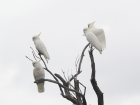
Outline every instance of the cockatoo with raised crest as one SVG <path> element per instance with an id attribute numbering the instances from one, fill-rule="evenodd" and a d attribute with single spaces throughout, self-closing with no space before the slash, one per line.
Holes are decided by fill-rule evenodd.
<path id="1" fill-rule="evenodd" d="M 44 56 L 47 62 L 49 62 L 47 61 L 51 58 L 50 57 L 44 44 L 40 39 L 39 37 L 41 33 L 38 35 L 36 35 L 32 37 L 33 40 L 36 48 L 40 54 Z"/>
<path id="2" fill-rule="evenodd" d="M 93 22 L 88 24 L 88 27 L 91 31 L 92 32 L 95 34 L 100 43 L 102 47 L 102 49 L 103 51 L 106 47 L 106 40 L 104 30 L 100 28 L 96 28 L 94 25 L 95 21 Z"/>
<path id="3" fill-rule="evenodd" d="M 93 34 L 89 28 L 85 28 L 83 29 L 84 35 L 84 37 L 85 35 L 87 40 L 91 45 L 91 46 L 95 47 L 100 53 L 101 55 L 102 53 L 102 47 L 98 39 L 94 33 Z"/>

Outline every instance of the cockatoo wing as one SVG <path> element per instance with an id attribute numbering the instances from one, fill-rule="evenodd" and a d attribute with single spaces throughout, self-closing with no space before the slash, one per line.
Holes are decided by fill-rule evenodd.
<path id="1" fill-rule="evenodd" d="M 94 34 L 91 32 L 87 33 L 86 32 L 86 37 L 89 43 L 97 49 L 100 53 L 101 54 L 102 53 L 102 49 L 101 45 L 99 41 L 95 35 L 96 34 Z"/>
<path id="2" fill-rule="evenodd" d="M 36 48 L 39 52 L 40 53 L 43 55 L 44 55 L 45 58 L 47 62 L 48 62 L 48 61 L 50 58 L 46 48 L 44 44 L 41 40 L 37 40 L 36 42 L 35 40 L 35 44 Z"/>
<path id="3" fill-rule="evenodd" d="M 45 79 L 45 72 L 42 66 L 40 65 L 42 64 L 39 64 L 35 67 L 34 68 L 33 73 L 35 81 L 36 80 Z M 38 91 L 39 93 L 44 92 L 44 82 L 39 82 L 41 83 L 37 83 Z"/>
<path id="4" fill-rule="evenodd" d="M 96 36 L 101 44 L 101 45 L 103 49 L 106 48 L 106 43 L 105 34 L 103 29 L 96 29 L 98 28 L 94 29 L 96 28 L 91 28 L 91 30 Z"/>

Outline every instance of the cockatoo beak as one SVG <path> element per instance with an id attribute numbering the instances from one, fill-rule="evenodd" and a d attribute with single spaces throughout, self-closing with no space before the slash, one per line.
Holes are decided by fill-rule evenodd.
<path id="1" fill-rule="evenodd" d="M 40 33 L 38 36 L 40 36 L 41 32 Z"/>
<path id="2" fill-rule="evenodd" d="M 93 27 L 91 26 L 90 26 L 89 29 Z"/>

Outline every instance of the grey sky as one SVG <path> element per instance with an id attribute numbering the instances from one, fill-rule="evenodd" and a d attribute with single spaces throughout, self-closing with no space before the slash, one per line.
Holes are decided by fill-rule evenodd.
<path id="1" fill-rule="evenodd" d="M 57 85 L 46 82 L 45 85 L 45 92 L 42 94 L 38 94 L 36 84 L 34 84 L 33 72 L 33 68 L 31 62 L 25 58 L 25 54 L 32 59 L 33 59 L 31 51 L 30 46 L 35 48 L 32 40 L 32 36 L 42 33 L 40 37 L 46 46 L 50 57 L 48 68 L 54 73 L 58 73 L 62 75 L 61 69 L 67 72 L 69 69 L 71 75 L 71 69 L 73 74 L 75 73 L 75 65 L 74 65 L 76 57 L 81 54 L 81 52 L 86 44 L 88 43 L 86 39 L 83 35 L 83 28 L 87 27 L 88 23 L 95 21 L 95 26 L 104 29 L 106 38 L 106 47 L 101 56 L 97 50 L 94 51 L 94 55 L 96 67 L 96 76 L 98 84 L 100 88 L 104 94 L 105 105 L 140 105 L 140 86 L 139 82 L 140 78 L 140 49 L 139 45 L 140 33 L 140 12 L 139 0 L 68 0 L 53 0 L 26 0 L 22 1 L 16 0 L 0 0 L 0 32 L 1 36 L 0 41 L 1 48 L 0 63 L 1 63 L 0 70 L 0 78 L 1 82 L 0 89 L 0 105 L 38 105 L 40 102 L 40 105 L 48 104 L 51 105 L 72 105 L 72 103 L 61 97 L 59 89 Z M 82 72 L 78 78 L 87 88 L 86 98 L 88 103 L 92 105 L 97 105 L 97 98 L 93 89 L 90 83 L 90 78 L 91 72 L 89 55 L 88 54 L 88 50 L 86 50 L 84 59 L 82 65 Z M 46 78 L 52 78 L 46 71 Z"/>

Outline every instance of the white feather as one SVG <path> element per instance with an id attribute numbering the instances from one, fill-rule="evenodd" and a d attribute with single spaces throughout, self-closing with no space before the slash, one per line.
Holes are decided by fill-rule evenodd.
<path id="1" fill-rule="evenodd" d="M 97 49 L 100 53 L 101 55 L 102 51 L 102 47 L 99 41 L 95 35 L 96 34 L 94 34 L 87 28 L 82 29 L 84 30 L 84 33 L 88 42 Z"/>
<path id="2" fill-rule="evenodd" d="M 96 28 L 94 25 L 94 21 L 93 23 L 88 24 L 88 28 L 90 28 L 91 32 L 93 32 L 96 36 L 98 39 L 103 49 L 107 48 L 106 47 L 106 40 L 104 30 L 100 28 Z"/>
<path id="3" fill-rule="evenodd" d="M 42 66 L 39 62 L 40 61 L 34 61 L 32 62 L 34 67 L 33 71 L 33 75 L 35 80 L 45 79 L 45 72 Z M 39 93 L 44 92 L 44 82 L 40 82 L 42 83 L 37 83 L 38 91 Z"/>
<path id="4" fill-rule="evenodd" d="M 39 52 L 40 54 L 44 56 L 47 62 L 49 62 L 47 61 L 51 58 L 50 57 L 44 44 L 40 39 L 39 36 L 35 35 L 37 36 L 33 36 L 32 38 L 34 42 L 36 48 Z"/>

